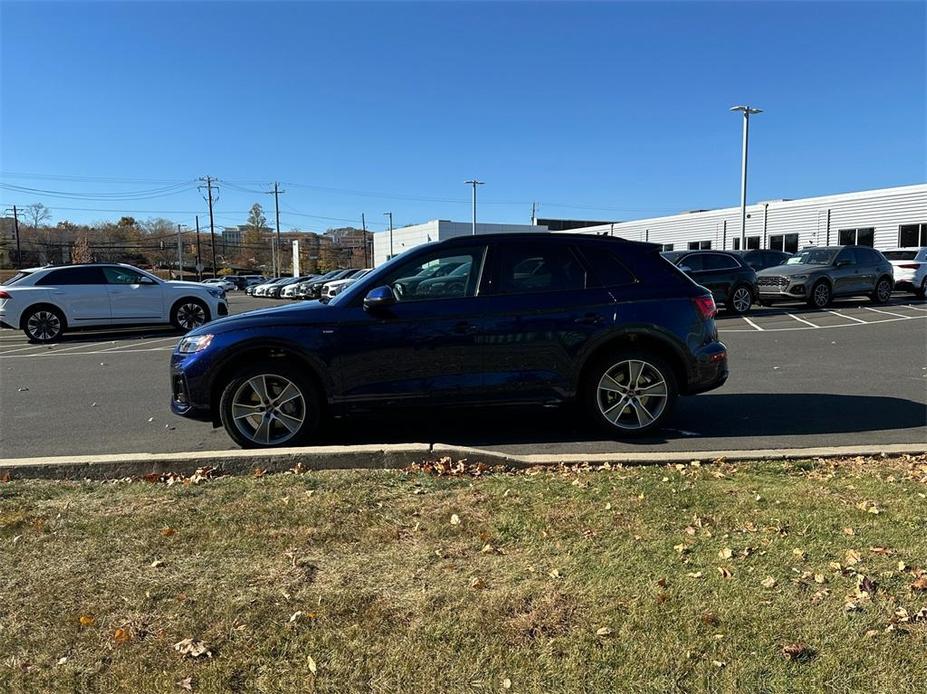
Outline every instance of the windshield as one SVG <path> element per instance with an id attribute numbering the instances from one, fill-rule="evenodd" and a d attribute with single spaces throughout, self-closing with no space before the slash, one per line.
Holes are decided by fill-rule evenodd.
<path id="1" fill-rule="evenodd" d="M 821 265 L 831 265 L 840 249 L 824 248 L 819 249 L 812 249 L 801 252 L 799 256 L 789 259 L 788 264 Z"/>
<path id="2" fill-rule="evenodd" d="M 917 252 L 916 250 L 911 250 L 909 251 L 905 250 L 903 251 L 884 251 L 883 254 L 888 260 L 902 261 L 913 260 L 916 258 Z"/>

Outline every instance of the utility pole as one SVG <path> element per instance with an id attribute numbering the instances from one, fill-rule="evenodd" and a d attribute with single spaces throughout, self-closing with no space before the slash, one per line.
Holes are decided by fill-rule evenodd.
<path id="1" fill-rule="evenodd" d="M 482 185 L 485 183 L 476 179 L 472 179 L 464 182 L 471 185 L 472 185 L 472 226 L 471 231 L 472 235 L 476 235 L 476 222 L 477 214 L 476 210 L 477 200 L 477 185 Z"/>
<path id="2" fill-rule="evenodd" d="M 16 243 L 16 260 L 15 267 L 21 268 L 22 262 L 20 239 L 18 220 L 18 213 L 16 205 L 12 205 L 12 210 L 14 222 L 14 232 Z"/>
<path id="3" fill-rule="evenodd" d="M 274 250 L 273 253 L 274 263 L 277 268 L 277 274 L 282 274 L 282 256 L 280 230 L 279 194 L 287 191 L 279 191 L 279 183 L 275 181 L 273 191 L 275 206 L 275 215 L 276 239 L 272 245 Z"/>
<path id="4" fill-rule="evenodd" d="M 536 219 L 536 208 L 537 204 L 536 202 L 532 202 L 531 217 L 531 222 L 532 226 L 537 224 Z"/>
<path id="5" fill-rule="evenodd" d="M 183 280 L 182 269 L 182 245 L 181 228 L 183 225 L 177 223 L 177 242 L 178 264 L 178 269 L 179 279 Z"/>
<path id="6" fill-rule="evenodd" d="M 201 254 L 200 229 L 198 215 L 196 215 L 195 218 L 196 233 L 197 265 L 196 269 L 197 271 L 197 277 L 198 281 L 202 281 L 202 265 Z"/>
<path id="7" fill-rule="evenodd" d="M 364 268 L 368 267 L 368 246 L 366 226 L 365 219 L 365 215 L 366 214 L 362 213 L 362 236 L 364 252 Z"/>
<path id="8" fill-rule="evenodd" d="M 741 204 L 741 231 L 740 250 L 746 250 L 746 204 L 747 182 L 748 143 L 749 139 L 749 121 L 751 115 L 761 113 L 763 110 L 747 106 L 741 105 L 730 108 L 729 111 L 739 111 L 743 113 L 742 154 Z"/>
<path id="9" fill-rule="evenodd" d="M 392 212 L 385 212 L 384 215 L 388 217 L 389 221 L 389 256 L 387 260 L 391 259 L 393 256 L 393 225 Z"/>
<path id="10" fill-rule="evenodd" d="M 213 184 L 214 178 L 207 176 L 199 180 L 205 180 L 207 191 L 207 199 L 209 211 L 209 216 L 211 243 L 211 253 L 212 259 L 213 277 L 217 277 L 216 248 L 214 225 L 213 206 L 214 202 L 213 193 Z M 219 189 L 215 188 L 217 194 Z"/>

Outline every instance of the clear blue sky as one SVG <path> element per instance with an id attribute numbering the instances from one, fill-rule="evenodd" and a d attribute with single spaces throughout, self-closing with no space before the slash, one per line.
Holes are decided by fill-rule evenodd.
<path id="1" fill-rule="evenodd" d="M 117 193 L 148 190 L 209 174 L 222 179 L 217 224 L 243 223 L 249 204 L 260 200 L 271 217 L 272 197 L 233 189 L 234 185 L 261 191 L 274 179 L 285 183 L 281 202 L 283 227 L 319 230 L 344 223 L 305 215 L 358 220 L 364 211 L 372 229 L 383 229 L 383 211 L 393 210 L 396 226 L 436 218 L 469 220 L 468 177 L 480 177 L 480 217 L 483 221 L 528 222 L 531 200 L 540 202 L 540 216 L 627 219 L 739 203 L 741 119 L 727 108 L 745 102 L 766 110 L 751 123 L 750 201 L 798 197 L 922 182 L 927 179 L 925 3 L 469 3 L 114 3 L 1 3 L 0 183 L 76 194 L 77 198 L 0 190 L 2 205 L 44 202 L 58 219 L 89 222 L 131 214 L 143 218 L 160 214 L 188 224 L 206 207 L 195 189 L 144 200 L 118 199 Z"/>

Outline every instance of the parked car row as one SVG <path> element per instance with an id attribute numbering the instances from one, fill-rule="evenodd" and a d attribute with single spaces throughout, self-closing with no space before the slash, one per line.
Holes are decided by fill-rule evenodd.
<path id="1" fill-rule="evenodd" d="M 276 278 L 254 286 L 246 290 L 248 294 L 259 297 L 291 299 L 291 300 L 306 299 L 310 300 L 317 299 L 330 300 L 369 271 L 368 269 L 339 269 L 320 275 L 308 275 L 297 277 L 286 277 Z"/>
<path id="2" fill-rule="evenodd" d="M 807 248 L 795 255 L 771 250 L 751 250 L 743 252 L 700 250 L 667 252 L 662 255 L 698 283 L 711 291 L 716 302 L 731 313 L 741 315 L 747 313 L 755 303 L 766 305 L 787 301 L 804 302 L 814 308 L 826 308 L 835 297 L 867 296 L 875 303 L 886 303 L 895 289 L 909 291 L 923 299 L 927 291 L 927 248 L 896 249 L 882 253 L 867 246 L 828 246 Z"/>
<path id="3" fill-rule="evenodd" d="M 261 275 L 230 275 L 226 276 L 208 279 L 203 281 L 202 284 L 221 288 L 225 292 L 239 290 L 246 290 L 267 280 Z"/>

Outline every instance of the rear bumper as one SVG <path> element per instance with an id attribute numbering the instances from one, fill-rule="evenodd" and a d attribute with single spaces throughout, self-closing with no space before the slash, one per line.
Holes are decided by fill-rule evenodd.
<path id="1" fill-rule="evenodd" d="M 729 377 L 728 355 L 725 345 L 720 342 L 712 342 L 699 350 L 694 359 L 690 364 L 688 372 L 688 382 L 680 389 L 683 395 L 691 395 L 708 391 L 721 387 Z"/>

